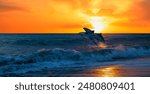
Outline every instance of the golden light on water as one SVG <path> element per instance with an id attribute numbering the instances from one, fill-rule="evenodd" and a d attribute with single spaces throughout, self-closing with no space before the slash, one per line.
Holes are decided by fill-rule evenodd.
<path id="1" fill-rule="evenodd" d="M 105 30 L 106 25 L 104 21 L 104 18 L 97 16 L 92 16 L 91 18 L 91 22 L 90 22 L 92 26 L 93 30 L 95 30 L 95 33 L 101 33 L 104 28 Z"/>
<path id="2" fill-rule="evenodd" d="M 101 48 L 107 48 L 108 46 L 104 43 L 99 43 L 98 47 L 99 46 Z"/>
<path id="3" fill-rule="evenodd" d="M 111 67 L 104 68 L 100 71 L 104 74 L 101 75 L 104 77 L 111 77 L 118 76 L 118 73 L 116 69 L 118 67 L 114 66 L 116 67 L 113 66 Z"/>
<path id="4" fill-rule="evenodd" d="M 117 66 L 110 66 L 102 68 L 100 68 L 92 70 L 92 75 L 98 77 L 120 77 L 121 75 L 121 71 L 120 73 L 121 67 L 116 65 Z"/>

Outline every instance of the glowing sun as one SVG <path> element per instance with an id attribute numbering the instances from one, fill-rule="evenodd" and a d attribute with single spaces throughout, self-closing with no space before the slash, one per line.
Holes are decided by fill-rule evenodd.
<path id="1" fill-rule="evenodd" d="M 106 25 L 103 18 L 98 16 L 92 16 L 91 19 L 91 24 L 94 31 L 95 29 L 95 33 L 101 33 L 102 31 L 106 26 Z"/>

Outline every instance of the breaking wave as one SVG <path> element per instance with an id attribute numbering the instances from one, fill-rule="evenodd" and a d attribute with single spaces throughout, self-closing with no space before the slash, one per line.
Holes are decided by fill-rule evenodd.
<path id="1" fill-rule="evenodd" d="M 82 65 L 82 63 L 100 62 L 107 61 L 111 61 L 121 59 L 126 59 L 140 57 L 146 56 L 150 56 L 150 48 L 148 47 L 133 47 L 127 48 L 123 46 L 120 45 L 120 46 L 112 48 L 104 49 L 95 49 L 91 51 L 85 51 L 83 52 L 69 49 L 54 48 L 56 49 L 43 49 L 36 51 L 38 52 L 29 53 L 13 56 L 0 55 L 0 69 L 2 70 L 0 73 L 0 75 L 7 73 L 24 73 L 32 71 L 37 71 L 45 69 L 61 67 L 73 67 Z M 88 65 L 89 64 L 85 65 L 88 66 Z"/>
<path id="2" fill-rule="evenodd" d="M 74 50 L 68 49 L 64 50 L 66 49 L 57 48 L 53 49 L 43 49 L 39 50 L 36 52 L 23 54 L 14 56 L 10 56 L 0 55 L 0 64 L 8 64 L 12 63 L 17 64 L 25 64 L 41 62 L 46 61 L 61 61 L 65 60 L 70 61 L 82 61 L 86 60 L 93 61 L 101 61 L 114 60 L 119 59 L 132 58 L 136 57 L 149 56 L 150 54 L 150 48 L 148 47 L 135 47 L 127 48 L 123 46 L 119 46 L 117 47 L 106 49 L 97 49 L 90 51 L 82 52 Z"/>

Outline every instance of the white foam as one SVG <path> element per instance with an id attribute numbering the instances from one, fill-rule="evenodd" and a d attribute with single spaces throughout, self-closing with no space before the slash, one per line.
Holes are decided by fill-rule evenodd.
<path id="1" fill-rule="evenodd" d="M 19 74 L 28 72 L 33 71 L 37 71 L 49 69 L 53 69 L 60 68 L 69 67 L 69 68 L 77 66 L 77 67 L 86 66 L 95 66 L 93 65 L 97 62 L 107 61 L 111 61 L 119 59 L 124 59 L 133 58 L 137 57 L 150 56 L 150 49 L 143 47 L 135 47 L 127 48 L 123 46 L 118 46 L 120 47 L 116 47 L 109 50 L 106 49 L 102 50 L 98 50 L 90 52 L 81 52 L 74 50 L 67 50 L 58 48 L 54 49 L 43 49 L 33 53 L 29 53 L 21 55 L 15 56 L 3 56 L 5 55 L 0 56 L 0 62 L 6 61 L 5 62 L 9 65 L 1 66 L 0 68 L 1 72 L 0 75 L 4 74 L 13 73 Z"/>

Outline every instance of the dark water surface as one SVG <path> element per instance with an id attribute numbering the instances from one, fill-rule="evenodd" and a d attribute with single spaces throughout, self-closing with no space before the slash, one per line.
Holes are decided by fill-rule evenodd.
<path id="1" fill-rule="evenodd" d="M 38 77 L 43 76 L 57 76 L 55 77 L 62 76 L 60 77 L 69 76 L 90 76 L 112 77 L 136 77 L 134 76 L 141 77 L 150 76 L 150 34 L 126 34 L 122 35 L 118 34 L 113 35 L 113 34 L 104 34 L 108 48 L 102 49 L 94 46 L 92 42 L 83 38 L 77 34 L 15 34 L 11 35 L 7 34 L 1 34 L 0 37 L 0 76 L 34 76 Z"/>

